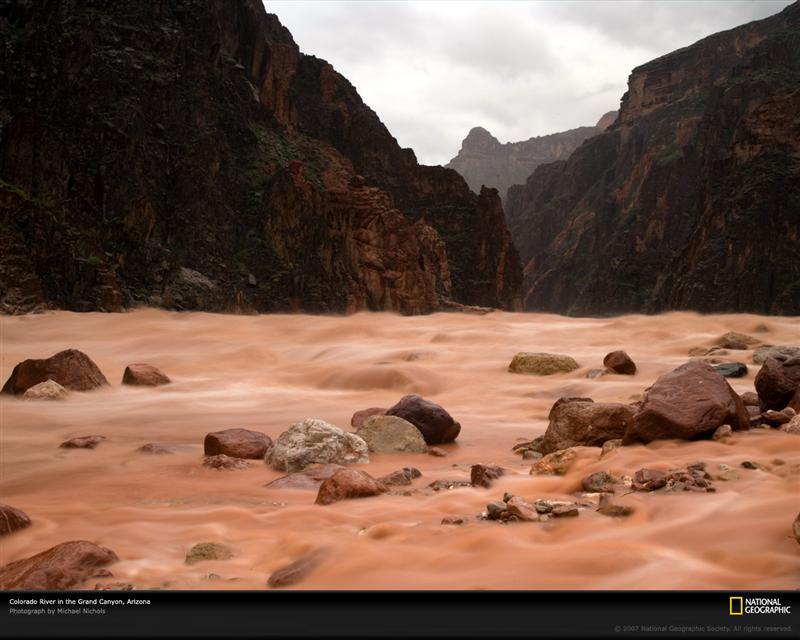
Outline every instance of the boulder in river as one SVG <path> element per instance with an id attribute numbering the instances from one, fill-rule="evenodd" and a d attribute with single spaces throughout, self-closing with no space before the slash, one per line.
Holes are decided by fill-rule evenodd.
<path id="1" fill-rule="evenodd" d="M 567 355 L 537 352 L 519 352 L 513 358 L 508 368 L 508 372 L 515 373 L 541 375 L 548 375 L 560 373 L 570 372 L 579 368 L 578 363 L 571 357 Z"/>
<path id="2" fill-rule="evenodd" d="M 369 451 L 379 453 L 427 453 L 427 447 L 424 437 L 416 426 L 404 419 L 395 415 L 373 415 L 365 420 L 355 433 L 367 443 Z"/>
<path id="3" fill-rule="evenodd" d="M 52 401 L 65 400 L 68 396 L 67 390 L 62 386 L 53 380 L 49 379 L 28 388 L 24 393 L 22 397 L 26 400 L 45 400 Z"/>
<path id="4" fill-rule="evenodd" d="M 273 443 L 270 437 L 263 433 L 242 428 L 232 428 L 207 434 L 204 440 L 204 454 L 208 456 L 223 454 L 232 457 L 250 459 L 263 459 L 268 449 Z"/>
<path id="5" fill-rule="evenodd" d="M 417 468 L 411 467 L 405 467 L 401 469 L 390 473 L 378 479 L 379 482 L 388 486 L 407 486 L 412 484 L 413 480 L 422 476 L 422 473 Z"/>
<path id="6" fill-rule="evenodd" d="M 795 346 L 777 345 L 765 345 L 755 349 L 753 353 L 753 362 L 756 364 L 764 364 L 768 358 L 786 359 L 800 356 L 800 347 Z"/>
<path id="7" fill-rule="evenodd" d="M 66 389 L 77 391 L 86 391 L 108 385 L 108 381 L 94 362 L 84 353 L 75 349 L 68 349 L 59 352 L 46 359 L 29 359 L 17 364 L 3 387 L 1 392 L 17 395 L 22 394 L 30 388 L 49 379 L 56 382 Z"/>
<path id="8" fill-rule="evenodd" d="M 740 397 L 733 390 L 724 378 L 709 365 L 698 361 L 690 361 L 659 378 L 647 391 L 643 401 L 623 439 L 624 444 L 676 438 L 688 440 L 703 437 L 710 437 L 721 424 L 728 424 L 736 431 L 750 428 L 750 418 Z"/>
<path id="9" fill-rule="evenodd" d="M 498 466 L 493 466 L 480 464 L 476 464 L 471 466 L 471 485 L 477 487 L 490 487 L 494 480 L 498 479 L 505 474 L 505 470 Z"/>
<path id="10" fill-rule="evenodd" d="M 746 364 L 737 362 L 727 362 L 713 365 L 713 368 L 724 377 L 729 378 L 737 378 L 746 376 L 748 373 L 748 368 Z"/>
<path id="11" fill-rule="evenodd" d="M 365 472 L 357 469 L 343 469 L 335 473 L 329 478 L 323 481 L 320 487 L 315 503 L 321 505 L 327 505 L 340 500 L 375 496 L 386 491 L 387 487 Z"/>
<path id="12" fill-rule="evenodd" d="M 760 344 L 761 340 L 745 334 L 734 331 L 729 331 L 716 340 L 716 345 L 725 349 L 742 350 L 746 350 L 751 348 L 755 345 Z"/>
<path id="13" fill-rule="evenodd" d="M 277 438 L 266 453 L 265 460 L 274 469 L 291 473 L 305 468 L 313 464 L 333 463 L 338 464 L 360 464 L 369 462 L 367 443 L 359 436 L 345 432 L 341 429 L 320 419 L 308 418 L 294 424 Z"/>
<path id="14" fill-rule="evenodd" d="M 415 394 L 405 396 L 396 404 L 386 411 L 386 415 L 398 416 L 411 423 L 421 432 L 426 444 L 431 445 L 442 444 L 454 441 L 460 433 L 461 427 L 444 408 Z"/>
<path id="15" fill-rule="evenodd" d="M 619 403 L 595 403 L 589 398 L 563 397 L 555 402 L 549 413 L 549 423 L 539 450 L 545 454 L 575 446 L 600 446 L 608 440 L 622 438 L 632 424 L 636 409 L 630 405 Z"/>
<path id="16" fill-rule="evenodd" d="M 800 356 L 789 358 L 779 357 L 773 358 L 767 358 L 757 375 L 754 382 L 759 398 L 762 411 L 771 410 L 780 411 L 792 403 L 793 399 L 800 388 Z"/>
<path id="17" fill-rule="evenodd" d="M 31 523 L 30 519 L 24 511 L 8 505 L 0 504 L 0 536 L 7 535 L 15 531 L 29 526 Z"/>
<path id="18" fill-rule="evenodd" d="M 637 371 L 635 363 L 625 351 L 619 350 L 608 353 L 604 358 L 603 364 L 608 370 L 614 373 L 624 375 L 634 375 Z"/>
<path id="19" fill-rule="evenodd" d="M 33 556 L 10 563 L 0 568 L 0 590 L 64 590 L 81 586 L 86 579 L 99 575 L 105 576 L 109 575 L 103 568 L 119 559 L 112 550 L 98 546 L 91 542 L 82 540 L 64 542 Z"/>
<path id="20" fill-rule="evenodd" d="M 613 492 L 617 480 L 610 474 L 604 471 L 597 471 L 583 478 L 581 482 L 583 490 L 590 493 Z"/>
<path id="21" fill-rule="evenodd" d="M 530 473 L 531 474 L 565 475 L 569 470 L 577 458 L 577 455 L 573 449 L 569 449 L 561 450 L 550 453 L 535 462 L 531 468 Z"/>
<path id="22" fill-rule="evenodd" d="M 137 386 L 159 386 L 168 384 L 172 381 L 156 367 L 146 363 L 134 363 L 126 366 L 122 380 L 122 384 Z"/>

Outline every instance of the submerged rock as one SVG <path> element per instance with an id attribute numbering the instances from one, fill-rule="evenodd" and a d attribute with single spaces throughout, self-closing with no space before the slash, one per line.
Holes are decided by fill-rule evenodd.
<path id="1" fill-rule="evenodd" d="M 608 353 L 604 358 L 603 364 L 607 369 L 616 374 L 629 375 L 634 375 L 637 369 L 635 363 L 625 351 L 619 350 Z"/>
<path id="2" fill-rule="evenodd" d="M 315 464 L 302 470 L 276 479 L 265 486 L 276 489 L 297 489 L 308 490 L 312 489 L 317 490 L 322 482 L 338 471 L 346 468 L 345 466 L 336 464 Z"/>
<path id="3" fill-rule="evenodd" d="M 413 480 L 422 476 L 422 474 L 418 469 L 411 467 L 405 467 L 405 468 L 392 472 L 378 479 L 378 482 L 388 486 L 406 486 L 412 484 Z"/>
<path id="4" fill-rule="evenodd" d="M 270 576 L 267 582 L 268 586 L 276 588 L 293 585 L 302 581 L 316 569 L 323 560 L 327 552 L 323 549 L 317 549 L 302 555 L 288 565 L 274 571 Z"/>
<path id="5" fill-rule="evenodd" d="M 266 453 L 265 460 L 276 470 L 290 472 L 299 471 L 313 464 L 327 463 L 342 464 L 360 464 L 369 462 L 367 443 L 359 436 L 345 432 L 341 429 L 322 420 L 312 418 L 308 418 L 295 424 L 279 436 Z"/>
<path id="6" fill-rule="evenodd" d="M 146 363 L 134 363 L 129 365 L 125 368 L 122 380 L 122 384 L 136 386 L 159 386 L 171 383 L 171 380 L 156 367 Z"/>
<path id="7" fill-rule="evenodd" d="M 238 458 L 231 457 L 224 454 L 219 454 L 212 456 L 205 456 L 203 462 L 203 466 L 207 468 L 219 470 L 241 470 L 249 468 L 250 464 L 246 460 Z"/>
<path id="8" fill-rule="evenodd" d="M 356 432 L 359 437 L 363 438 L 371 452 L 384 453 L 427 453 L 427 446 L 422 434 L 417 427 L 401 417 L 393 415 L 373 415 L 365 420 Z"/>
<path id="9" fill-rule="evenodd" d="M 210 456 L 222 454 L 233 457 L 249 459 L 260 459 L 264 457 L 268 448 L 273 444 L 270 437 L 263 433 L 242 428 L 233 428 L 207 434 L 204 440 L 204 454 Z"/>
<path id="10" fill-rule="evenodd" d="M 28 359 L 16 365 L 2 389 L 2 393 L 22 394 L 30 388 L 48 380 L 52 380 L 67 389 L 75 391 L 88 391 L 99 387 L 108 385 L 108 381 L 94 362 L 84 353 L 75 349 L 67 349 L 45 359 Z"/>
<path id="11" fill-rule="evenodd" d="M 570 372 L 579 368 L 578 363 L 571 357 L 567 355 L 547 353 L 518 352 L 514 357 L 508 367 L 508 371 L 512 373 L 516 373 L 540 375 L 548 375 L 566 372 Z"/>
<path id="12" fill-rule="evenodd" d="M 578 455 L 571 448 L 547 454 L 541 459 L 536 461 L 531 468 L 530 474 L 538 474 L 565 475 L 574 463 Z"/>
<path id="13" fill-rule="evenodd" d="M 90 542 L 81 540 L 64 542 L 33 556 L 10 563 L 0 568 L 0 589 L 11 590 L 64 590 L 81 586 L 85 580 L 99 575 L 104 577 L 109 574 L 103 568 L 119 559 L 113 551 Z"/>
<path id="14" fill-rule="evenodd" d="M 30 519 L 24 511 L 8 505 L 0 504 L 0 536 L 7 535 L 15 531 L 29 526 L 31 523 Z"/>
<path id="15" fill-rule="evenodd" d="M 100 435 L 88 435 L 90 436 L 75 437 L 63 442 L 59 446 L 59 448 L 70 448 L 93 449 L 108 438 Z"/>
<path id="16" fill-rule="evenodd" d="M 795 538 L 798 543 L 800 543 L 800 515 L 799 513 L 794 521 L 793 526 L 793 533 Z"/>
<path id="17" fill-rule="evenodd" d="M 591 493 L 613 492 L 617 480 L 610 474 L 604 471 L 597 471 L 583 478 L 581 482 L 584 491 Z"/>
<path id="18" fill-rule="evenodd" d="M 761 343 L 761 340 L 745 334 L 733 331 L 729 331 L 718 339 L 716 343 L 718 346 L 726 349 L 741 350 L 745 350 L 751 348 L 755 345 Z"/>
<path id="19" fill-rule="evenodd" d="M 55 381 L 49 379 L 27 389 L 23 394 L 23 398 L 27 400 L 64 400 L 68 397 L 68 393 L 66 389 Z"/>
<path id="20" fill-rule="evenodd" d="M 204 542 L 194 545 L 187 553 L 185 559 L 185 563 L 190 565 L 201 561 L 222 560 L 227 560 L 233 557 L 233 553 L 229 547 L 223 544 L 215 542 Z"/>
<path id="21" fill-rule="evenodd" d="M 362 470 L 344 469 L 335 473 L 329 478 L 323 481 L 320 487 L 315 503 L 321 505 L 327 505 L 340 500 L 375 496 L 386 491 L 387 487 Z"/>
<path id="22" fill-rule="evenodd" d="M 641 405 L 623 439 L 624 444 L 674 438 L 687 439 L 711 436 L 716 428 L 727 423 L 735 430 L 747 429 L 750 425 L 749 416 L 740 397 L 733 390 L 724 378 L 710 366 L 701 362 L 691 361 L 660 377 L 647 391 Z"/>
<path id="23" fill-rule="evenodd" d="M 776 346 L 762 346 L 755 349 L 753 353 L 753 361 L 756 365 L 765 363 L 767 359 L 771 358 L 782 359 L 787 359 L 800 356 L 800 347 L 780 345 Z"/>
<path id="24" fill-rule="evenodd" d="M 733 433 L 730 425 L 725 424 L 717 428 L 714 432 L 712 439 L 716 441 L 723 441 L 728 439 Z"/>
<path id="25" fill-rule="evenodd" d="M 386 411 L 387 415 L 397 416 L 411 423 L 421 432 L 426 444 L 431 445 L 442 444 L 454 441 L 460 433 L 461 427 L 444 408 L 415 394 L 404 396 L 397 404 Z"/>

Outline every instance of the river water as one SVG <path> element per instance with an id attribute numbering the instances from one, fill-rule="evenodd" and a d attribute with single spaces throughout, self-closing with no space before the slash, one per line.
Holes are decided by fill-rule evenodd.
<path id="1" fill-rule="evenodd" d="M 107 582 L 130 582 L 138 588 L 265 588 L 270 573 L 313 549 L 328 549 L 322 564 L 296 588 L 369 589 L 427 588 L 436 589 L 792 589 L 800 586 L 800 550 L 790 528 L 800 508 L 800 437 L 759 429 L 735 435 L 731 443 L 665 441 L 622 448 L 600 459 L 598 448 L 578 448 L 579 460 L 565 477 L 529 476 L 530 464 L 511 452 L 512 445 L 544 433 L 551 404 L 562 395 L 590 396 L 598 401 L 629 401 L 664 373 L 686 361 L 688 348 L 710 344 L 726 330 L 743 331 L 772 344 L 800 344 L 798 318 L 680 313 L 595 319 L 495 312 L 484 316 L 450 313 L 408 318 L 386 313 L 361 313 L 346 317 L 294 315 L 234 316 L 144 309 L 122 314 L 56 312 L 0 319 L 3 382 L 20 359 L 46 357 L 71 346 L 87 353 L 102 369 L 112 386 L 53 403 L 2 396 L 0 403 L 0 501 L 27 511 L 33 526 L 0 539 L 0 564 L 23 558 L 67 540 L 85 539 L 113 549 L 120 558 Z M 412 495 L 389 495 L 316 506 L 314 491 L 265 488 L 265 484 L 282 475 L 256 460 L 244 471 L 217 471 L 201 467 L 204 434 L 229 427 L 247 427 L 275 437 L 299 419 L 317 417 L 349 430 L 352 412 L 372 406 L 389 406 L 412 391 L 443 405 L 463 426 L 457 443 L 445 446 L 448 456 L 373 454 L 364 469 L 376 477 L 408 465 L 422 470 Z M 703 459 L 714 476 L 720 462 L 736 469 L 740 479 L 716 483 L 717 493 L 630 494 L 617 501 L 637 508 L 632 517 L 615 520 L 586 510 L 580 517 L 540 523 L 501 524 L 471 519 L 507 491 L 526 497 L 570 498 L 583 476 L 598 470 L 631 475 L 640 467 L 672 468 Z M 517 351 L 548 351 L 572 355 L 582 367 L 571 373 L 544 377 L 508 374 L 507 365 Z M 463 488 L 434 492 L 424 488 L 435 479 L 467 480 L 471 463 L 499 464 L 511 472 L 488 489 Z M 155 389 L 120 386 L 124 366 L 135 361 L 153 363 L 173 379 L 173 384 Z M 625 349 L 640 367 L 636 376 L 584 377 L 609 350 Z M 185 565 L 185 554 L 195 543 L 219 541 L 233 548 L 233 559 Z M 63 450 L 57 446 L 70 437 L 95 434 L 109 438 L 93 450 Z M 753 390 L 755 367 L 748 352 L 733 352 L 724 359 L 748 362 L 749 376 L 729 381 L 738 392 Z M 146 455 L 135 450 L 147 442 L 182 445 L 173 455 Z M 463 526 L 440 525 L 443 516 L 464 516 Z M 761 463 L 767 470 L 741 469 L 744 459 Z M 768 331 L 753 333 L 762 322 Z"/>

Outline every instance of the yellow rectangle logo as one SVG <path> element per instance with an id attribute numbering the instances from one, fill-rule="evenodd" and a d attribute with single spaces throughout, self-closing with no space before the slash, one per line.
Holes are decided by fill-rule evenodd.
<path id="1" fill-rule="evenodd" d="M 729 613 L 731 616 L 738 615 L 743 615 L 743 597 L 739 596 L 740 597 L 729 597 Z"/>

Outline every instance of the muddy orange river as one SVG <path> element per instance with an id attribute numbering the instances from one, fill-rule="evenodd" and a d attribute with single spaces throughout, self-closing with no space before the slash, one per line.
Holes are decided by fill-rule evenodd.
<path id="1" fill-rule="evenodd" d="M 113 386 L 91 393 L 72 393 L 66 402 L 27 401 L 3 395 L 0 418 L 0 501 L 27 511 L 33 526 L 0 539 L 0 563 L 21 559 L 67 540 L 85 539 L 113 549 L 120 558 L 108 582 L 130 582 L 137 588 L 210 589 L 266 588 L 268 575 L 311 549 L 328 548 L 324 562 L 296 588 L 355 589 L 792 589 L 800 586 L 800 549 L 790 530 L 800 507 L 800 437 L 762 428 L 735 435 L 730 443 L 665 441 L 621 448 L 600 459 L 600 448 L 578 448 L 579 460 L 565 477 L 529 475 L 530 462 L 511 452 L 512 445 L 544 433 L 551 404 L 562 395 L 590 396 L 598 401 L 629 401 L 664 373 L 686 361 L 688 348 L 706 345 L 729 329 L 750 333 L 762 322 L 769 331 L 753 335 L 773 344 L 799 344 L 799 318 L 680 313 L 596 319 L 496 312 L 483 316 L 452 313 L 407 318 L 385 313 L 362 313 L 347 317 L 292 315 L 237 316 L 141 310 L 120 314 L 58 312 L 2 319 L 0 376 L 4 382 L 16 362 L 73 347 L 95 359 Z M 265 488 L 265 484 L 282 474 L 255 460 L 247 470 L 221 471 L 201 467 L 204 434 L 233 426 L 263 431 L 274 439 L 296 421 L 314 416 L 349 430 L 352 412 L 371 406 L 389 406 L 411 391 L 443 405 L 463 427 L 456 443 L 444 446 L 449 456 L 371 454 L 371 463 L 360 466 L 376 477 L 408 465 L 423 471 L 413 486 L 422 489 L 435 479 L 468 479 L 471 463 L 497 464 L 511 471 L 488 489 L 466 488 L 348 500 L 325 506 L 314 505 L 316 491 Z M 585 475 L 599 470 L 632 475 L 639 467 L 673 468 L 703 459 L 714 477 L 721 462 L 737 470 L 739 480 L 716 481 L 717 493 L 635 493 L 616 499 L 637 509 L 630 518 L 610 518 L 586 509 L 579 517 L 539 523 L 500 523 L 473 519 L 507 491 L 528 498 L 571 498 Z M 517 351 L 548 351 L 572 355 L 582 367 L 571 373 L 542 377 L 507 373 L 508 363 Z M 120 387 L 124 367 L 131 362 L 154 363 L 174 380 L 161 388 Z M 627 349 L 640 369 L 635 376 L 584 377 L 611 349 Z M 196 542 L 224 542 L 235 551 L 233 559 L 185 565 L 185 554 Z M 750 352 L 733 352 L 725 359 L 748 362 L 749 376 L 729 381 L 738 392 L 751 391 L 756 371 Z M 63 450 L 57 446 L 70 437 L 93 434 L 109 438 L 93 450 Z M 173 455 L 146 455 L 135 450 L 147 442 L 185 445 Z M 463 526 L 441 525 L 444 516 L 465 516 Z M 744 459 L 761 463 L 766 470 L 741 469 Z"/>

